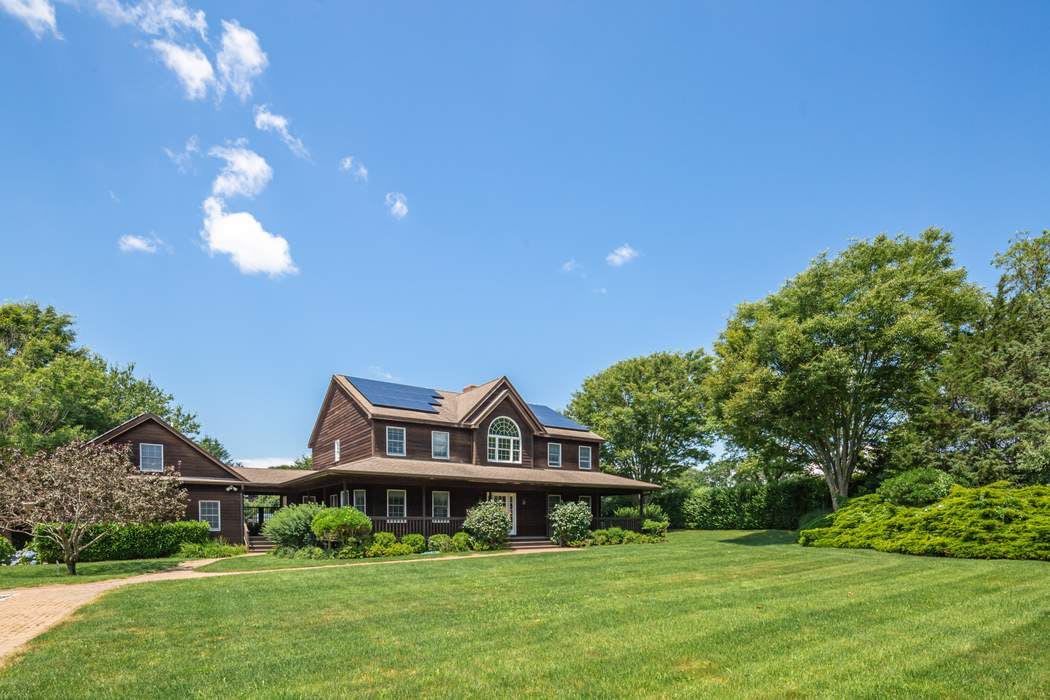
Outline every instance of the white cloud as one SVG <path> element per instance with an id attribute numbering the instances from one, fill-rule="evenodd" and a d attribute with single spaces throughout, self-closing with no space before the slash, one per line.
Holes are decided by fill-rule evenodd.
<path id="1" fill-rule="evenodd" d="M 385 202 L 389 210 L 390 215 L 397 220 L 403 219 L 408 213 L 407 199 L 404 194 L 397 192 L 390 192 L 385 195 Z"/>
<path id="2" fill-rule="evenodd" d="M 289 126 L 289 118 L 270 112 L 267 105 L 256 106 L 254 123 L 257 129 L 264 131 L 272 131 L 277 133 L 282 140 L 295 155 L 301 158 L 308 159 L 309 153 L 301 140 L 290 133 Z"/>
<path id="3" fill-rule="evenodd" d="M 570 259 L 562 263 L 561 268 L 562 272 L 566 273 L 570 273 L 576 270 L 580 267 L 579 263 L 574 259 Z"/>
<path id="4" fill-rule="evenodd" d="M 225 85 L 232 89 L 243 101 L 252 95 L 252 81 L 262 73 L 268 64 L 268 58 L 261 48 L 256 33 L 244 28 L 236 21 L 223 20 L 222 25 L 224 30 L 221 41 L 221 48 L 216 58 L 219 71 Z"/>
<path id="5" fill-rule="evenodd" d="M 290 465 L 298 458 L 294 457 L 262 457 L 260 458 L 242 458 L 235 460 L 245 467 L 258 468 L 270 468 Z"/>
<path id="6" fill-rule="evenodd" d="M 50 0 L 0 0 L 0 9 L 26 24 L 26 25 L 38 39 L 49 31 L 55 38 L 62 38 L 57 28 L 55 8 Z"/>
<path id="7" fill-rule="evenodd" d="M 98 11 L 115 24 L 132 24 L 145 33 L 152 35 L 162 34 L 172 37 L 189 30 L 197 33 L 202 40 L 206 40 L 207 28 L 205 13 L 201 10 L 193 10 L 180 0 L 146 0 L 134 5 L 124 5 L 118 0 L 96 0 L 95 6 Z"/>
<path id="8" fill-rule="evenodd" d="M 258 154 L 238 144 L 231 146 L 217 146 L 210 149 L 209 155 L 226 160 L 225 164 L 213 183 L 212 190 L 213 194 L 223 198 L 239 195 L 253 197 L 263 190 L 272 179 L 273 171 L 266 161 Z"/>
<path id="9" fill-rule="evenodd" d="M 352 156 L 346 156 L 340 160 L 339 169 L 343 172 L 347 172 L 351 173 L 355 180 L 362 181 L 367 181 L 368 177 L 368 171 L 365 165 L 358 159 L 356 159 Z"/>
<path id="10" fill-rule="evenodd" d="M 181 173 L 186 173 L 190 171 L 194 157 L 199 153 L 199 139 L 195 134 L 187 139 L 185 145 L 181 151 L 175 151 L 166 147 L 163 148 L 164 152 Z"/>
<path id="11" fill-rule="evenodd" d="M 223 201 L 216 197 L 208 197 L 203 204 L 204 220 L 201 236 L 209 253 L 221 253 L 229 255 L 235 266 L 244 274 L 266 274 L 272 277 L 298 273 L 297 269 L 291 257 L 287 240 L 281 236 L 267 232 L 252 214 L 245 212 L 226 213 Z"/>
<path id="12" fill-rule="evenodd" d="M 615 249 L 606 256 L 606 260 L 608 264 L 614 267 L 620 267 L 638 257 L 639 253 L 628 244 L 625 244 Z"/>
<path id="13" fill-rule="evenodd" d="M 118 246 L 120 251 L 126 253 L 142 253 L 153 254 L 157 252 L 158 248 L 156 241 L 142 236 L 130 234 L 126 234 L 121 236 L 118 240 Z"/>
<path id="14" fill-rule="evenodd" d="M 215 75 L 211 63 L 202 51 L 196 47 L 186 47 L 164 40 L 157 39 L 152 42 L 151 46 L 160 55 L 166 66 L 174 72 L 183 86 L 188 99 L 194 100 L 205 98 L 209 87 L 215 83 Z"/>

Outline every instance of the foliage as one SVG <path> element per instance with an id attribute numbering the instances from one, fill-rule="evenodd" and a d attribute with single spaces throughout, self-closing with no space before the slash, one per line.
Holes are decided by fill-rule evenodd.
<path id="1" fill-rule="evenodd" d="M 139 524 L 119 524 L 109 523 L 94 525 L 86 529 L 83 534 L 84 540 L 94 540 L 93 544 L 80 552 L 77 562 L 110 561 L 161 558 L 175 555 L 185 543 L 202 545 L 210 541 L 208 525 L 201 521 L 178 521 L 174 522 Z M 48 534 L 56 530 L 54 526 L 39 524 L 31 546 L 44 562 L 64 562 L 64 549 Z"/>
<path id="2" fill-rule="evenodd" d="M 414 533 L 409 533 L 402 536 L 401 541 L 402 543 L 410 546 L 415 553 L 421 553 L 426 551 L 427 545 L 426 540 L 422 534 Z"/>
<path id="3" fill-rule="evenodd" d="M 707 457 L 711 439 L 701 382 L 710 370 L 710 358 L 701 350 L 682 353 L 662 352 L 621 361 L 585 380 L 581 388 L 573 394 L 567 411 L 570 416 L 586 424 L 607 439 L 601 449 L 601 468 L 632 478 L 663 484 Z"/>
<path id="4" fill-rule="evenodd" d="M 242 555 L 248 551 L 244 545 L 234 545 L 219 537 L 202 543 L 192 542 L 185 542 L 180 545 L 177 553 L 177 557 L 188 559 L 201 559 L 224 558 Z"/>
<path id="5" fill-rule="evenodd" d="M 371 519 L 357 509 L 350 507 L 324 507 L 315 513 L 311 522 L 311 530 L 317 538 L 330 544 L 334 542 L 346 542 L 352 538 L 360 538 L 371 532 L 372 524 Z"/>
<path id="6" fill-rule="evenodd" d="M 795 529 L 802 514 L 822 507 L 828 503 L 828 492 L 821 480 L 812 478 L 795 478 L 766 484 L 747 483 L 731 487 L 698 489 L 686 502 L 683 508 L 686 527 L 698 529 Z"/>
<path id="7" fill-rule="evenodd" d="M 459 552 L 464 552 L 472 550 L 474 547 L 473 539 L 467 532 L 459 531 L 452 536 L 452 551 Z"/>
<path id="8" fill-rule="evenodd" d="M 7 454 L 0 466 L 0 526 L 10 531 L 33 535 L 38 540 L 51 540 L 59 549 L 70 574 L 75 574 L 76 564 L 84 550 L 111 532 L 107 529 L 91 529 L 104 524 L 147 523 L 178 519 L 185 513 L 186 495 L 169 467 L 157 474 L 143 474 L 131 463 L 129 446 L 118 444 L 104 445 L 75 442 L 28 456 L 16 450 Z"/>
<path id="9" fill-rule="evenodd" d="M 563 502 L 556 505 L 550 512 L 548 516 L 551 533 L 551 541 L 564 547 L 570 542 L 584 539 L 588 534 L 592 520 L 591 508 L 586 504 L 578 502 Z"/>
<path id="10" fill-rule="evenodd" d="M 0 536 L 0 565 L 6 565 L 10 563 L 16 552 L 16 548 L 14 546 L 6 537 Z"/>
<path id="11" fill-rule="evenodd" d="M 880 551 L 932 556 L 971 558 L 1028 559 L 1050 560 L 1050 486 L 1033 486 L 1013 489 L 1003 481 L 989 486 L 972 488 L 953 486 L 948 496 L 930 506 L 922 507 L 899 506 L 876 494 L 855 498 L 830 517 L 830 526 L 800 531 L 799 542 L 805 546 L 876 549 Z"/>
<path id="12" fill-rule="evenodd" d="M 435 551 L 444 553 L 454 551 L 452 539 L 449 535 L 440 533 L 431 536 L 428 540 L 428 547 L 430 551 Z"/>
<path id="13" fill-rule="evenodd" d="M 264 524 L 262 528 L 262 533 L 277 545 L 283 547 L 299 548 L 305 546 L 312 546 L 317 544 L 317 539 L 311 528 L 314 516 L 325 507 L 315 503 L 306 503 L 287 506 L 276 511 Z"/>
<path id="14" fill-rule="evenodd" d="M 467 510 L 466 517 L 463 524 L 463 530 L 472 537 L 475 548 L 486 549 L 500 548 L 505 544 L 512 523 L 503 503 L 495 500 L 489 500 L 481 502 Z"/>
<path id="15" fill-rule="evenodd" d="M 951 343 L 979 313 L 983 299 L 978 289 L 965 281 L 965 270 L 955 267 L 951 254 L 951 236 L 933 228 L 916 238 L 883 236 L 855 242 L 837 257 L 818 256 L 807 269 L 762 301 L 741 304 L 716 343 L 717 367 L 705 384 L 719 428 L 734 445 L 752 454 L 778 454 L 792 462 L 817 465 L 822 471 L 835 506 L 849 495 L 850 482 L 864 455 L 883 442 L 888 432 L 914 408 L 922 387 L 937 369 Z"/>
<path id="16" fill-rule="evenodd" d="M 670 522 L 670 519 L 659 504 L 655 503 L 647 503 L 645 507 L 645 516 L 650 519 Z M 638 506 L 619 506 L 613 512 L 613 517 L 620 518 L 639 518 L 639 510 Z"/>
<path id="17" fill-rule="evenodd" d="M 645 534 L 661 538 L 666 536 L 668 529 L 668 522 L 665 520 L 651 520 L 647 519 L 642 524 L 641 531 Z"/>
<path id="18" fill-rule="evenodd" d="M 920 468 L 907 471 L 882 483 L 877 492 L 880 496 L 896 505 L 920 506 L 930 504 L 947 496 L 953 483 L 951 476 L 940 470 L 929 468 Z"/>

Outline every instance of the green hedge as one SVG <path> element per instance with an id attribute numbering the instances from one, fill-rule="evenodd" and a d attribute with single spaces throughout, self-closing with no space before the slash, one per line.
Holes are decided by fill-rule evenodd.
<path id="1" fill-rule="evenodd" d="M 168 557 L 176 554 L 183 543 L 203 544 L 209 541 L 208 523 L 201 521 L 180 521 L 163 523 L 95 526 L 89 530 L 87 537 L 92 538 L 104 530 L 108 531 L 107 535 L 81 553 L 80 561 L 106 561 Z M 32 547 L 45 562 L 62 561 L 63 555 L 57 544 L 36 534 Z"/>
<path id="2" fill-rule="evenodd" d="M 699 529 L 796 529 L 803 513 L 830 507 L 830 499 L 827 486 L 822 479 L 808 478 L 798 478 L 765 484 L 745 484 L 732 487 L 715 487 L 699 489 L 682 504 L 685 527 Z"/>
<path id="3" fill-rule="evenodd" d="M 851 500 L 835 513 L 827 516 L 824 527 L 801 530 L 799 542 L 806 546 L 850 548 L 863 548 L 918 555 L 989 559 L 1027 559 L 1050 560 L 1050 486 L 1014 488 L 1004 482 L 983 487 L 971 488 L 952 486 L 948 496 L 926 507 L 896 505 L 876 493 Z"/>

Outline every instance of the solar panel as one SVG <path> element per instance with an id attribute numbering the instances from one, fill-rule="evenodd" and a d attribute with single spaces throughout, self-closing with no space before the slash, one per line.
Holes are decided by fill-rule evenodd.
<path id="1" fill-rule="evenodd" d="M 347 376 L 347 378 L 373 405 L 432 413 L 438 413 L 436 407 L 441 401 L 441 396 L 433 389 Z"/>
<path id="2" fill-rule="evenodd" d="M 587 431 L 589 428 L 572 420 L 547 406 L 539 404 L 531 404 L 530 402 L 529 406 L 537 417 L 542 425 L 547 427 L 551 427 L 574 430 Z"/>

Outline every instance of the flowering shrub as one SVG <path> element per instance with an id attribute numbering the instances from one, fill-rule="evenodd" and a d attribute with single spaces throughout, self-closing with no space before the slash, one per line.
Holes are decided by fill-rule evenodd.
<path id="1" fill-rule="evenodd" d="M 497 549 L 503 547 L 507 539 L 511 524 L 511 519 L 503 503 L 499 501 L 491 500 L 481 502 L 468 510 L 462 528 L 473 538 L 476 549 Z"/>
<path id="2" fill-rule="evenodd" d="M 549 514 L 549 519 L 551 527 L 551 539 L 554 543 L 565 546 L 572 542 L 585 539 L 589 531 L 592 518 L 590 506 L 579 502 L 562 502 L 554 507 Z"/>

